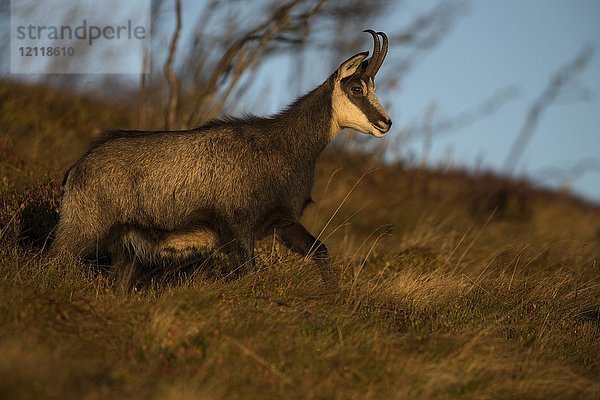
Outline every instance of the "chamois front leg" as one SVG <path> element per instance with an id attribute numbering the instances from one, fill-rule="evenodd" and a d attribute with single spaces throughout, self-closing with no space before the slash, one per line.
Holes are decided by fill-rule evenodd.
<path id="1" fill-rule="evenodd" d="M 326 287 L 330 290 L 337 290 L 339 283 L 339 272 L 333 268 L 330 262 L 327 248 L 322 242 L 309 233 L 301 223 L 296 223 L 282 228 L 277 228 L 275 232 L 277 240 L 289 249 L 299 254 L 310 258 L 315 261 L 319 269 Z"/>
<path id="2" fill-rule="evenodd" d="M 229 260 L 229 271 L 226 278 L 233 279 L 238 278 L 253 270 L 255 266 L 254 251 L 254 242 L 253 238 L 235 235 L 228 237 L 224 240 L 223 246 Z"/>

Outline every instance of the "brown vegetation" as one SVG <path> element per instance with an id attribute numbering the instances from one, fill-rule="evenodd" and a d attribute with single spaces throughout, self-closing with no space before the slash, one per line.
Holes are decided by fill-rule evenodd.
<path id="1" fill-rule="evenodd" d="M 349 153 L 339 146 L 331 149 L 320 162 L 314 204 L 303 221 L 327 243 L 343 273 L 341 293 L 326 294 L 312 265 L 268 241 L 259 245 L 256 273 L 228 283 L 209 272 L 219 266 L 219 257 L 181 270 L 156 271 L 134 291 L 122 293 L 110 280 L 106 270 L 73 260 L 49 258 L 43 250 L 55 221 L 60 175 L 102 128 L 133 126 L 137 114 L 129 109 L 42 88 L 0 83 L 1 172 L 0 219 L 0 397 L 6 398 L 81 398 L 134 397 L 153 398 L 334 398 L 597 398 L 600 394 L 600 269 L 600 208 L 565 195 L 539 190 L 524 182 L 514 182 L 489 174 L 407 168 L 400 165 L 384 165 L 373 156 Z"/>

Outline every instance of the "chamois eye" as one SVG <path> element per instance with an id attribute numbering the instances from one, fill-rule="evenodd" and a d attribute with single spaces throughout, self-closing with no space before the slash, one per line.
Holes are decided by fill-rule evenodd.
<path id="1" fill-rule="evenodd" d="M 351 88 L 351 92 L 353 95 L 360 96 L 363 94 L 363 90 L 361 86 L 355 86 Z"/>

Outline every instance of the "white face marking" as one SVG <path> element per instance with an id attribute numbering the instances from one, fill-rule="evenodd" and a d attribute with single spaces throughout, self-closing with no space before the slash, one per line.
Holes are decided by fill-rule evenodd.
<path id="1" fill-rule="evenodd" d="M 332 99 L 333 117 L 332 130 L 331 134 L 333 139 L 342 128 L 349 128 L 363 133 L 370 134 L 376 137 L 381 137 L 385 135 L 385 132 L 382 132 L 373 126 L 366 115 L 349 99 L 341 87 L 340 81 L 335 81 Z M 361 84 L 369 102 L 383 115 L 387 117 L 386 113 L 375 95 L 375 90 L 371 80 L 368 87 L 361 79 Z"/>

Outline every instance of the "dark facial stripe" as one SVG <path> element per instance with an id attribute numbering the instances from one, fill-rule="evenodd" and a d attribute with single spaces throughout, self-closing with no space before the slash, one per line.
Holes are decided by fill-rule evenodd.
<path id="1" fill-rule="evenodd" d="M 371 123 L 376 125 L 381 121 L 387 121 L 389 117 L 385 114 L 374 93 L 375 90 L 372 79 L 366 82 L 357 77 L 351 77 L 342 81 L 342 87 L 348 99 L 360 109 Z M 351 91 L 351 87 L 359 85 L 367 89 L 367 93 L 363 96 L 359 97 L 352 94 Z"/>
<path id="2" fill-rule="evenodd" d="M 352 103 L 354 103 L 359 109 L 363 111 L 363 112 L 371 123 L 376 124 L 380 121 L 386 120 L 387 119 L 369 100 L 367 96 L 357 97 L 351 95 L 348 96 Z"/>

